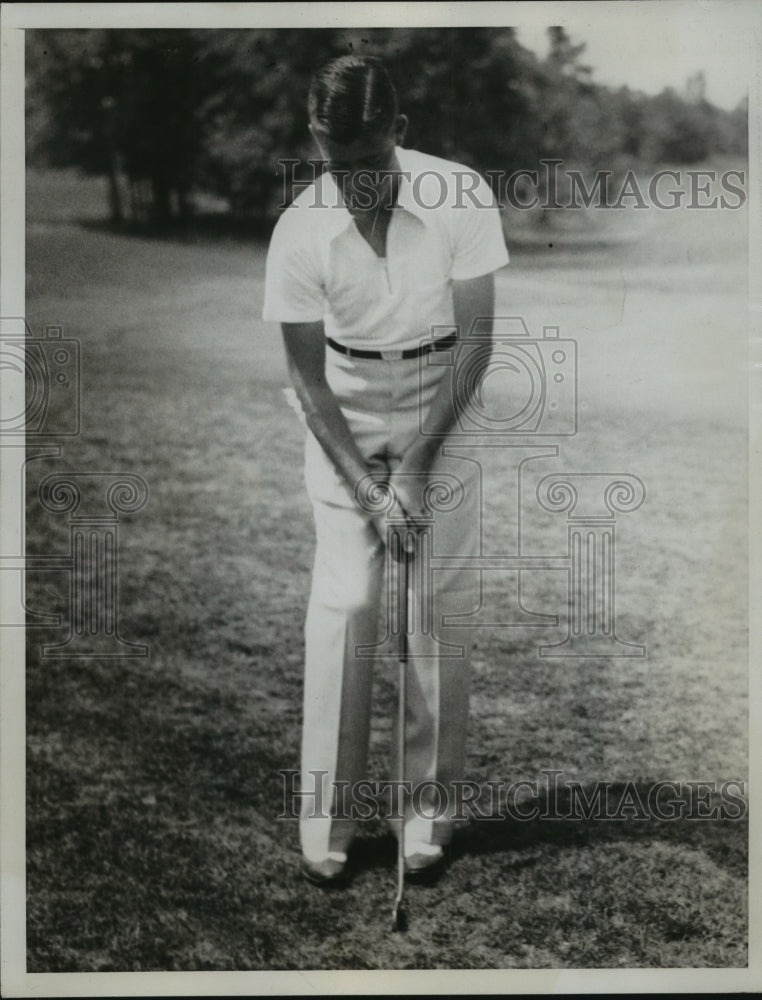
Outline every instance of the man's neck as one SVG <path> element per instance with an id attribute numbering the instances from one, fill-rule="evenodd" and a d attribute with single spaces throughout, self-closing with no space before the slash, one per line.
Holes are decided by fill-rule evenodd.
<path id="1" fill-rule="evenodd" d="M 358 230 L 362 236 L 379 257 L 386 257 L 386 237 L 394 206 L 379 206 L 375 211 L 371 210 L 355 216 L 354 220 Z"/>

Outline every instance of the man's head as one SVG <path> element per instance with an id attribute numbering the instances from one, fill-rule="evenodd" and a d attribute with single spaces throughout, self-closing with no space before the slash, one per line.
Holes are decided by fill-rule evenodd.
<path id="1" fill-rule="evenodd" d="M 399 114 L 395 88 L 382 62 L 371 56 L 344 56 L 333 60 L 319 70 L 313 78 L 309 94 L 310 129 L 344 197 L 346 205 L 353 214 L 372 211 L 392 197 L 397 186 L 387 172 L 399 170 L 394 148 L 404 139 L 407 123 L 406 117 Z"/>

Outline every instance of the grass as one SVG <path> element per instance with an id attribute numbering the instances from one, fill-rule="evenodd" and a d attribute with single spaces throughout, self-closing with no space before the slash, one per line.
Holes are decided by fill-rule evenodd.
<path id="1" fill-rule="evenodd" d="M 456 837 L 449 873 L 437 885 L 410 890 L 408 934 L 390 935 L 394 847 L 382 819 L 368 823 L 356 848 L 359 873 L 344 894 L 304 888 L 299 876 L 295 822 L 276 819 L 282 807 L 279 768 L 298 766 L 303 618 L 312 559 L 312 523 L 301 479 L 302 429 L 281 394 L 287 378 L 277 331 L 260 322 L 265 245 L 236 239 L 163 240 L 120 235 L 76 223 L 95 206 L 86 184 L 66 177 L 68 213 L 61 210 L 57 177 L 32 175 L 28 195 L 28 318 L 35 331 L 56 322 L 82 343 L 83 432 L 57 459 L 29 463 L 27 526 L 30 552 L 65 552 L 67 520 L 41 512 L 34 490 L 43 476 L 56 471 L 120 471 L 140 474 L 151 489 L 147 507 L 120 524 L 120 630 L 124 638 L 150 646 L 148 659 L 58 661 L 39 657 L 40 642 L 61 640 L 62 629 L 30 629 L 27 665 L 28 785 L 28 971 L 274 969 L 731 967 L 746 965 L 746 823 L 739 821 L 495 821 L 468 824 Z M 658 779 L 723 781 L 746 776 L 746 470 L 744 222 L 736 212 L 623 215 L 621 241 L 519 253 L 498 282 L 498 312 L 524 315 L 533 334 L 552 324 L 580 344 L 580 435 L 561 443 L 560 456 L 528 465 L 522 540 L 526 551 L 554 554 L 565 547 L 565 518 L 542 511 L 531 501 L 535 478 L 555 470 L 633 472 L 647 483 L 647 504 L 618 521 L 617 627 L 622 638 L 648 644 L 645 660 L 548 660 L 537 658 L 536 645 L 562 637 L 559 629 L 481 629 L 475 655 L 467 777 L 477 782 L 539 780 L 542 768 L 557 768 L 589 790 L 596 781 L 634 782 L 644 796 Z M 486 514 L 494 551 L 506 550 L 515 534 L 516 502 L 506 493 L 511 455 L 496 453 Z M 395 693 L 392 672 L 380 667 L 376 679 L 370 774 L 384 777 Z M 36 610 L 67 612 L 69 589 L 64 574 L 29 573 L 28 602 Z M 566 600 L 563 582 L 556 573 L 534 573 L 522 581 L 529 608 L 556 613 Z M 488 599 L 500 607 L 511 581 L 496 575 L 488 580 Z"/>

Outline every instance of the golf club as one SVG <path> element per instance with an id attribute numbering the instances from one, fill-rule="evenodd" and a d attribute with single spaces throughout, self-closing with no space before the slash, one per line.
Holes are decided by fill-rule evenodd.
<path id="1" fill-rule="evenodd" d="M 397 563 L 397 605 L 399 617 L 398 627 L 399 631 L 398 658 L 399 673 L 398 680 L 397 775 L 401 816 L 397 850 L 397 890 L 392 912 L 392 931 L 405 931 L 407 926 L 407 917 L 403 904 L 405 881 L 404 789 L 405 771 L 405 730 L 408 648 L 410 584 L 410 567 L 415 553 L 408 548 L 416 540 L 413 532 L 407 531 L 406 545 L 401 535 L 404 529 L 400 528 L 392 536 L 395 549 L 390 555 Z"/>

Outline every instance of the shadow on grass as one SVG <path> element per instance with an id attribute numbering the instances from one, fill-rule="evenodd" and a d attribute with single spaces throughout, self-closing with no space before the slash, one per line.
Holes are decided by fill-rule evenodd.
<path id="1" fill-rule="evenodd" d="M 519 810 L 501 808 L 494 818 L 470 818 L 465 825 L 456 829 L 449 851 L 449 862 L 453 863 L 464 857 L 504 853 L 512 855 L 509 867 L 518 868 L 536 864 L 537 858 L 533 851 L 540 847 L 577 848 L 615 842 L 650 842 L 656 840 L 677 844 L 705 853 L 718 866 L 739 877 L 746 878 L 748 873 L 748 826 L 745 806 L 723 801 L 718 793 L 703 797 L 699 806 L 695 795 L 684 789 L 681 796 L 669 800 L 661 794 L 658 807 L 649 814 L 648 806 L 663 783 L 642 781 L 611 783 L 596 805 L 596 785 L 582 786 L 581 793 L 592 808 L 583 810 L 579 799 L 560 789 L 554 799 L 545 794 L 522 801 Z M 377 836 L 358 838 L 352 847 L 352 862 L 359 870 L 394 866 L 397 848 L 396 840 L 390 831 Z M 644 805 L 639 818 L 636 814 L 635 801 Z M 672 819 L 661 818 L 658 813 L 665 815 L 673 811 L 677 815 Z M 533 818 L 521 819 L 518 811 Z"/>
<path id="2" fill-rule="evenodd" d="M 184 243 L 253 242 L 269 239 L 274 224 L 271 220 L 220 213 L 198 213 L 184 220 L 178 219 L 164 221 L 127 221 L 115 223 L 107 219 L 77 219 L 74 223 L 90 231 L 144 239 L 152 239 L 170 242 Z"/>

